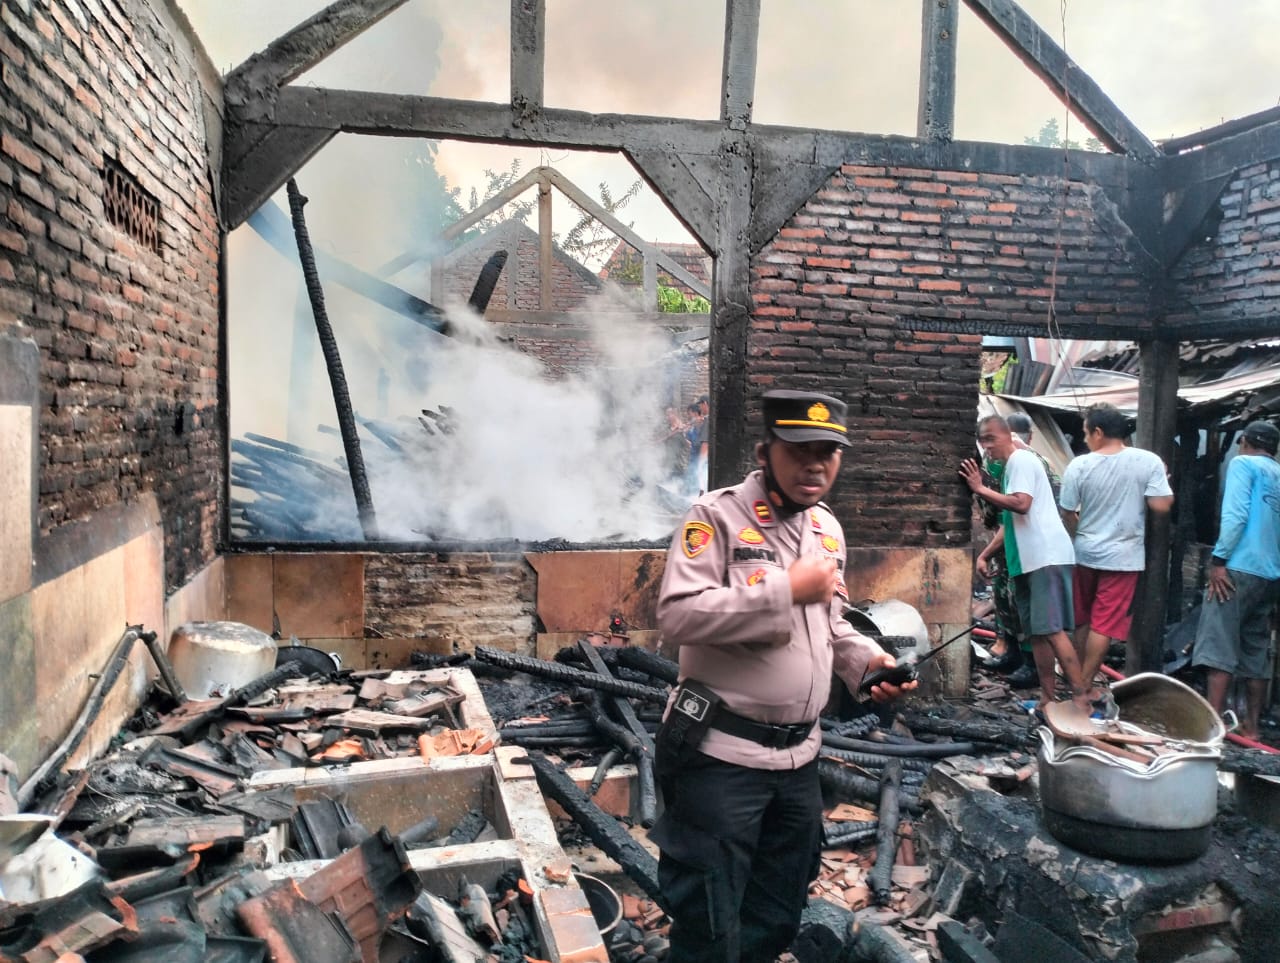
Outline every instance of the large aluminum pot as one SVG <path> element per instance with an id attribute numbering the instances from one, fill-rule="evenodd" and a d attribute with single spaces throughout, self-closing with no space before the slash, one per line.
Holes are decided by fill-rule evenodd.
<path id="1" fill-rule="evenodd" d="M 1210 705 L 1187 685 L 1157 673 L 1146 673 L 1118 683 L 1112 689 L 1121 720 L 1164 736 L 1173 751 L 1144 763 L 1127 760 L 1094 748 L 1056 737 L 1046 726 L 1038 729 L 1041 803 L 1046 827 L 1055 837 L 1077 849 L 1104 857 L 1136 862 L 1171 862 L 1197 857 L 1207 848 L 1217 805 L 1217 766 L 1226 729 Z"/>
<path id="2" fill-rule="evenodd" d="M 178 680 L 190 698 L 198 700 L 223 697 L 271 670 L 275 666 L 277 646 L 272 638 L 259 630 L 241 623 L 225 621 L 197 622 L 184 623 L 176 628 L 171 636 L 168 654 Z"/>
<path id="3" fill-rule="evenodd" d="M 914 643 L 914 650 L 923 655 L 929 651 L 930 645 L 927 625 L 916 608 L 898 599 L 890 599 L 880 602 L 862 602 L 849 607 L 843 615 L 855 628 L 874 637 L 911 638 Z M 905 654 L 902 647 L 898 647 L 897 655 Z"/>

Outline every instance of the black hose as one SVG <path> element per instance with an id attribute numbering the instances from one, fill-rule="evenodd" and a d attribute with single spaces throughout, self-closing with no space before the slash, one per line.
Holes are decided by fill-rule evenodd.
<path id="1" fill-rule="evenodd" d="M 885 756 L 925 758 L 943 758 L 956 755 L 973 755 L 977 749 L 976 744 L 968 742 L 891 744 L 844 738 L 824 732 L 822 739 L 823 745 L 832 748 Z"/>

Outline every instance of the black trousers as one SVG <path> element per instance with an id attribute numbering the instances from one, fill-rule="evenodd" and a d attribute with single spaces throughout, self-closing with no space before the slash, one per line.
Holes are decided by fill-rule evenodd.
<path id="1" fill-rule="evenodd" d="M 665 809 L 649 837 L 660 847 L 659 882 L 673 918 L 669 963 L 771 963 L 796 937 L 810 882 L 816 877 L 820 854 L 822 802 L 816 761 L 796 770 L 757 770 L 719 761 L 695 751 L 683 750 L 675 757 L 659 753 L 658 765 Z"/>

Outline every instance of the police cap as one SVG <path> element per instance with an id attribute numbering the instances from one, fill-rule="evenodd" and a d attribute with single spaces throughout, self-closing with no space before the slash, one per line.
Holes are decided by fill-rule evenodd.
<path id="1" fill-rule="evenodd" d="M 828 395 L 815 392 L 791 390 L 772 390 L 762 396 L 765 427 L 777 438 L 789 442 L 833 441 L 848 446 L 846 420 L 846 404 Z"/>

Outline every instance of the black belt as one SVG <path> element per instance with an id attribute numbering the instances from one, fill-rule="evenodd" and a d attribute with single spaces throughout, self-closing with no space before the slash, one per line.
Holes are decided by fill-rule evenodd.
<path id="1" fill-rule="evenodd" d="M 768 748 L 780 749 L 794 747 L 804 742 L 813 730 L 814 721 L 781 725 L 773 725 L 756 721 L 732 712 L 721 705 L 714 714 L 710 724 L 712 728 L 759 744 Z"/>

